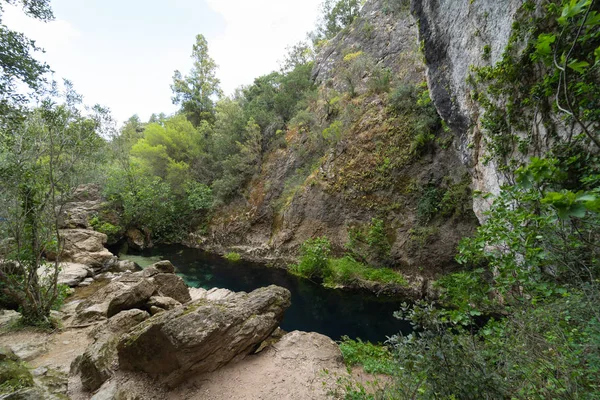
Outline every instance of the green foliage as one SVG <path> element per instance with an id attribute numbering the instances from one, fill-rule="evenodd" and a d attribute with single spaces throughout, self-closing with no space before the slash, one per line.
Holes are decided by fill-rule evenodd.
<path id="1" fill-rule="evenodd" d="M 237 262 L 241 260 L 241 256 L 239 253 L 235 252 L 230 252 L 226 254 L 223 257 L 229 261 L 233 262 Z"/>
<path id="2" fill-rule="evenodd" d="M 0 118 L 4 124 L 21 118 L 19 108 L 27 103 L 27 97 L 21 94 L 18 86 L 23 84 L 34 90 L 38 90 L 43 82 L 42 75 L 49 71 L 49 67 L 44 63 L 38 61 L 33 53 L 43 52 L 34 42 L 21 33 L 10 30 L 6 25 L 0 25 L 0 74 Z M 49 0 L 8 0 L 7 3 L 20 6 L 27 16 L 46 22 L 54 19 Z M 4 10 L 0 9 L 0 19 Z"/>
<path id="3" fill-rule="evenodd" d="M 364 227 L 356 226 L 348 229 L 349 240 L 345 247 L 353 255 L 358 258 L 367 261 L 369 264 L 380 265 L 388 263 L 391 247 L 386 233 L 385 222 L 377 218 L 373 218 L 368 226 Z"/>
<path id="4" fill-rule="evenodd" d="M 60 93 L 54 88 L 50 94 L 54 97 L 43 99 L 40 107 L 24 115 L 20 123 L 1 127 L 0 132 L 0 179 L 3 183 L 0 193 L 0 207 L 3 211 L 2 234 L 7 238 L 4 259 L 18 266 L 8 271 L 0 271 L 0 285 L 4 294 L 18 304 L 27 323 L 34 325 L 50 325 L 49 314 L 60 292 L 57 284 L 58 260 L 50 265 L 45 263 L 45 254 L 61 254 L 63 244 L 58 236 L 59 220 L 61 208 L 74 189 L 94 167 L 104 143 L 99 135 L 105 115 L 102 109 L 95 107 L 92 114 L 84 114 L 81 108 L 80 96 L 75 92 L 69 82 L 65 82 L 65 93 Z M 43 276 L 37 275 L 40 269 L 47 269 Z"/>
<path id="5" fill-rule="evenodd" d="M 521 8 L 513 27 L 513 32 L 500 62 L 493 66 L 473 68 L 474 74 L 469 80 L 474 88 L 473 99 L 484 107 L 485 111 L 481 122 L 484 129 L 488 159 L 496 158 L 508 165 L 520 163 L 518 153 L 525 154 L 534 151 L 540 138 L 532 122 L 537 121 L 550 128 L 547 134 L 557 139 L 555 143 L 563 141 L 555 133 L 560 130 L 571 131 L 569 141 L 588 143 L 600 148 L 600 140 L 597 136 L 600 118 L 597 105 L 600 92 L 600 82 L 595 53 L 600 44 L 598 9 L 589 1 L 556 0 L 540 5 L 527 1 Z M 573 132 L 571 124 L 577 127 Z"/>
<path id="6" fill-rule="evenodd" d="M 429 95 L 426 84 L 416 86 L 401 84 L 390 93 L 388 100 L 388 106 L 391 113 L 408 121 L 409 133 L 412 138 L 409 151 L 414 156 L 420 156 L 432 147 L 435 142 L 435 134 L 441 126 L 440 119 Z"/>
<path id="7" fill-rule="evenodd" d="M 472 207 L 473 203 L 472 199 L 471 182 L 470 176 L 467 173 L 462 180 L 454 184 L 450 183 L 443 196 L 440 202 L 439 210 L 442 216 L 449 217 L 467 216 L 472 213 Z"/>
<path id="8" fill-rule="evenodd" d="M 326 0 L 323 2 L 322 9 L 323 19 L 313 35 L 313 41 L 315 44 L 323 40 L 328 40 L 332 38 L 353 22 L 358 15 L 361 5 L 361 0 Z"/>
<path id="9" fill-rule="evenodd" d="M 326 237 L 316 237 L 305 241 L 300 248 L 300 262 L 297 264 L 291 267 L 290 271 L 299 275 L 309 278 L 323 277 L 326 273 L 328 265 L 328 260 L 331 250 L 331 245 L 329 239 Z"/>
<path id="10" fill-rule="evenodd" d="M 440 279 L 437 284 L 442 291 L 440 305 L 418 302 L 412 306 L 404 305 L 397 317 L 410 320 L 418 330 L 407 336 L 398 335 L 391 339 L 398 365 L 393 385 L 385 389 L 385 398 L 406 398 L 404 393 L 418 393 L 418 399 L 455 398 L 467 399 L 490 398 L 596 398 L 599 389 L 597 376 L 600 366 L 600 316 L 598 312 L 600 265 L 598 197 L 600 193 L 596 158 L 568 145 L 556 158 L 532 159 L 530 164 L 515 171 L 516 185 L 505 186 L 495 199 L 486 220 L 474 237 L 463 240 L 457 260 L 468 268 Z"/>
<path id="11" fill-rule="evenodd" d="M 431 183 L 424 187 L 420 198 L 417 205 L 417 216 L 420 223 L 427 224 L 438 215 L 446 218 L 462 216 L 468 216 L 472 211 L 472 196 L 470 188 L 471 178 L 467 174 L 459 183 L 452 183 L 451 178 L 447 177 L 442 184 L 438 185 Z"/>
<path id="12" fill-rule="evenodd" d="M 388 93 L 390 91 L 390 87 L 392 79 L 392 72 L 388 68 L 384 68 L 377 66 L 372 71 L 367 84 L 369 92 L 376 94 Z"/>
<path id="13" fill-rule="evenodd" d="M 403 286 L 407 286 L 407 281 L 400 273 L 388 268 L 377 268 L 371 267 L 357 261 L 349 255 L 341 258 L 335 258 L 329 259 L 327 271 L 324 274 L 324 283 L 328 286 L 334 286 L 339 284 L 349 286 L 360 286 L 364 281 Z"/>
<path id="14" fill-rule="evenodd" d="M 7 358 L 6 358 L 0 362 L 0 394 L 8 395 L 22 389 L 34 386 L 33 378 L 31 374 L 24 363 Z"/>
<path id="15" fill-rule="evenodd" d="M 417 205 L 417 217 L 421 223 L 428 223 L 439 211 L 440 207 L 440 203 L 444 195 L 444 191 L 435 185 L 430 183 L 424 188 L 421 196 Z"/>
<path id="16" fill-rule="evenodd" d="M 116 226 L 106 221 L 101 220 L 99 216 L 96 215 L 91 218 L 89 222 L 93 229 L 99 232 L 106 234 L 109 242 L 114 242 L 122 231 L 122 227 Z"/>
<path id="17" fill-rule="evenodd" d="M 368 342 L 363 342 L 361 339 L 353 340 L 345 336 L 339 344 L 345 362 L 348 367 L 357 365 L 361 365 L 366 372 L 372 374 L 377 374 L 394 375 L 397 368 L 397 364 L 388 347 Z"/>
<path id="18" fill-rule="evenodd" d="M 175 71 L 171 88 L 173 92 L 173 103 L 181 106 L 181 111 L 195 127 L 199 127 L 202 121 L 214 122 L 214 108 L 213 97 L 222 95 L 219 86 L 220 82 L 216 75 L 216 64 L 212 58 L 208 55 L 208 44 L 204 36 L 200 34 L 196 36 L 196 42 L 193 47 L 192 57 L 194 63 L 189 75 L 184 77 L 179 71 Z"/>
<path id="19" fill-rule="evenodd" d="M 341 139 L 343 130 L 343 123 L 339 120 L 334 120 L 328 127 L 323 130 L 322 134 L 323 138 L 332 143 L 336 143 Z"/>

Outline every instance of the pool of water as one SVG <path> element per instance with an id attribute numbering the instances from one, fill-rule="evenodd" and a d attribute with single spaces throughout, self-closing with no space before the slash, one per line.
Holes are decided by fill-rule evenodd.
<path id="1" fill-rule="evenodd" d="M 344 335 L 374 342 L 384 342 L 387 337 L 401 332 L 408 333 L 412 330 L 409 322 L 396 319 L 392 314 L 399 309 L 402 299 L 379 296 L 369 293 L 326 288 L 309 280 L 294 276 L 281 269 L 267 267 L 261 264 L 245 262 L 230 262 L 217 255 L 181 246 L 159 246 L 147 251 L 120 253 L 121 258 L 133 260 L 143 267 L 161 259 L 170 261 L 177 267 L 177 272 L 189 286 L 209 289 L 215 287 L 225 288 L 235 291 L 249 291 L 273 284 L 290 289 L 292 305 L 286 312 L 281 328 L 287 331 L 298 330 L 319 332 L 337 341 Z"/>

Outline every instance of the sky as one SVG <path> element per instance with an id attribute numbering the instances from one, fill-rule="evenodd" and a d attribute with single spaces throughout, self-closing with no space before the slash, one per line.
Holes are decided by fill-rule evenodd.
<path id="1" fill-rule="evenodd" d="M 196 34 L 203 34 L 208 42 L 210 55 L 219 66 L 217 73 L 225 94 L 231 94 L 238 86 L 251 84 L 255 78 L 277 69 L 286 52 L 286 48 L 306 38 L 306 34 L 313 29 L 318 18 L 321 0 L 51 0 L 55 18 L 53 22 L 45 23 L 26 17 L 18 8 L 6 6 L 2 22 L 10 28 L 24 33 L 46 51 L 36 56 L 50 65 L 56 80 L 69 79 L 88 105 L 99 104 L 110 108 L 115 119 L 120 123 L 137 113 L 142 120 L 147 120 L 152 113 L 173 113 L 178 109 L 171 101 L 170 86 L 175 69 L 186 75 L 192 65 L 191 54 Z"/>

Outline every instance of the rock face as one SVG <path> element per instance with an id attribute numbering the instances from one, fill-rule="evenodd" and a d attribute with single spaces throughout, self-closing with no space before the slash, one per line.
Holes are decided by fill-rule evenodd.
<path id="1" fill-rule="evenodd" d="M 478 104 L 470 98 L 473 90 L 467 79 L 471 73 L 471 67 L 491 66 L 500 61 L 512 33 L 513 22 L 524 2 L 520 0 L 485 0 L 473 2 L 461 2 L 449 0 L 412 0 L 412 12 L 419 21 L 419 37 L 423 44 L 424 55 L 426 59 L 428 82 L 432 99 L 439 113 L 453 131 L 458 140 L 458 153 L 463 163 L 468 167 L 473 178 L 473 189 L 484 193 L 499 194 L 501 185 L 507 183 L 507 177 L 497 160 L 484 160 L 488 150 L 486 142 L 483 138 L 481 119 L 484 113 Z M 538 132 L 540 136 L 536 143 L 537 154 L 542 154 L 549 148 L 551 141 L 543 121 L 532 121 L 532 131 Z M 484 212 L 488 210 L 492 200 L 479 195 L 474 201 L 473 210 L 481 223 L 485 220 Z M 557 119 L 552 124 L 559 134 L 566 129 Z M 545 3 L 536 0 L 532 2 L 539 7 Z M 487 50 L 488 56 L 483 56 L 484 46 Z M 527 156 L 517 155 L 520 159 L 524 160 Z M 533 140 L 530 135 L 527 141 Z"/>
<path id="2" fill-rule="evenodd" d="M 148 236 L 138 229 L 134 228 L 131 228 L 126 231 L 125 236 L 126 236 L 128 245 L 133 249 L 138 250 L 143 250 L 152 247 L 153 245 L 151 241 Z"/>
<path id="3" fill-rule="evenodd" d="M 134 309 L 121 312 L 109 319 L 106 324 L 99 327 L 92 333 L 95 340 L 86 350 L 84 354 L 78 357 L 74 362 L 72 368 L 72 372 L 80 374 L 82 384 L 85 389 L 89 391 L 93 391 L 99 388 L 113 373 L 113 369 L 116 368 L 116 347 L 121 336 L 136 325 L 151 317 L 148 313 L 138 309 Z"/>
<path id="4" fill-rule="evenodd" d="M 328 42 L 316 55 L 315 66 L 312 73 L 316 83 L 323 84 L 330 80 L 334 80 L 334 85 L 343 90 L 344 77 L 339 73 L 340 66 L 344 65 L 344 58 L 347 54 L 360 51 L 369 56 L 376 65 L 384 68 L 388 68 L 395 74 L 399 75 L 408 82 L 418 82 L 422 81 L 425 65 L 418 59 L 417 24 L 408 11 L 408 6 L 399 6 L 394 10 L 389 9 L 386 0 L 372 0 L 366 2 L 360 12 L 360 16 L 342 33 Z"/>
<path id="5" fill-rule="evenodd" d="M 59 226 L 64 229 L 91 229 L 90 218 L 102 210 L 102 201 L 100 193 L 100 187 L 97 185 L 83 185 L 78 187 L 72 195 L 67 203 L 62 207 L 59 219 Z"/>
<path id="6" fill-rule="evenodd" d="M 91 267 L 97 272 L 108 268 L 116 262 L 116 257 L 104 247 L 107 241 L 107 236 L 102 233 L 87 229 L 60 229 L 59 234 L 64 243 L 63 252 L 61 256 L 61 261 L 83 264 Z"/>
<path id="7" fill-rule="evenodd" d="M 374 218 L 383 219 L 391 251 L 385 260 L 367 260 L 370 264 L 391 266 L 407 274 L 428 278 L 456 268 L 455 255 L 459 240 L 473 232 L 478 222 L 472 213 L 468 171 L 453 147 L 454 136 L 440 128 L 429 148 L 417 156 L 411 151 L 419 128 L 408 126 L 401 116 L 396 116 L 389 106 L 397 87 L 420 91 L 426 80 L 426 67 L 419 49 L 418 24 L 411 15 L 407 1 L 368 0 L 353 23 L 325 44 L 317 56 L 312 75 L 318 85 L 319 103 L 343 103 L 339 110 L 333 105 L 326 110 L 310 110 L 318 125 L 310 128 L 290 128 L 285 135 L 286 147 L 272 149 L 264 156 L 260 172 L 249 185 L 246 198 L 233 202 L 214 214 L 207 234 L 199 234 L 190 238 L 189 244 L 217 252 L 235 251 L 244 254 L 245 258 L 266 260 L 288 265 L 296 261 L 302 242 L 318 236 L 328 236 L 335 255 L 343 254 L 354 230 L 367 231 Z M 429 223 L 423 223 L 420 211 L 422 200 L 432 188 L 438 188 L 441 193 L 463 185 L 455 205 L 466 210 L 439 217 Z M 307 155 L 294 149 L 311 147 L 312 136 L 336 124 L 342 124 L 340 138 L 313 155 L 319 161 L 309 165 Z M 377 71 L 394 76 L 390 88 L 378 93 L 370 88 Z M 364 59 L 365 68 L 351 64 L 353 59 Z M 349 74 L 354 82 L 349 84 Z"/>
<path id="8" fill-rule="evenodd" d="M 136 327 L 118 343 L 118 354 L 120 367 L 125 370 L 137 370 L 146 372 L 172 388 L 192 374 L 213 371 L 234 359 L 243 357 L 251 352 L 277 328 L 286 309 L 290 304 L 290 292 L 286 289 L 274 286 L 255 290 L 248 294 L 240 292 L 218 301 L 197 300 L 184 307 L 180 307 L 158 314 Z"/>

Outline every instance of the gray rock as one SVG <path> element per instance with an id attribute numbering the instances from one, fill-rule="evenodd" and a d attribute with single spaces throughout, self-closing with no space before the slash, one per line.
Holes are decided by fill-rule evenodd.
<path id="1" fill-rule="evenodd" d="M 120 369 L 144 371 L 172 388 L 192 374 L 212 371 L 235 359 L 239 359 L 252 352 L 278 327 L 285 311 L 290 304 L 290 292 L 286 289 L 275 286 L 258 289 L 248 294 L 241 292 L 220 301 L 198 300 L 186 306 L 163 312 L 140 324 L 124 337 L 117 346 Z"/>
<path id="2" fill-rule="evenodd" d="M 150 307 L 157 307 L 163 310 L 169 310 L 181 305 L 181 303 L 170 297 L 158 296 L 152 296 L 149 300 L 147 304 Z"/>
<path id="3" fill-rule="evenodd" d="M 15 354 L 11 348 L 3 346 L 0 346 L 0 362 L 7 360 L 15 361 L 19 361 L 19 357 Z"/>
<path id="4" fill-rule="evenodd" d="M 41 334 L 37 335 L 33 335 L 26 341 L 21 341 L 8 344 L 10 348 L 14 353 L 19 358 L 25 361 L 30 361 L 38 357 L 43 354 L 47 352 L 47 342 L 48 336 Z"/>
<path id="5" fill-rule="evenodd" d="M 88 267 L 86 265 L 74 263 L 60 263 L 60 270 L 58 278 L 58 283 L 67 285 L 71 287 L 77 286 L 80 283 L 86 278 L 92 276 L 92 270 Z"/>
<path id="6" fill-rule="evenodd" d="M 94 329 L 91 333 L 95 340 L 85 351 L 83 355 L 79 356 L 73 363 L 71 367 L 72 373 L 79 373 L 83 387 L 87 390 L 92 391 L 97 389 L 109 378 L 113 375 L 113 370 L 117 367 L 116 358 L 116 347 L 122 335 L 127 332 L 132 328 L 151 316 L 146 312 L 139 310 L 128 310 L 120 313 L 111 318 L 104 324 Z"/>
<path id="7" fill-rule="evenodd" d="M 36 387 L 21 389 L 15 392 L 8 394 L 0 396 L 0 400 L 47 400 L 48 398 L 46 394 L 41 389 Z"/>
<path id="8" fill-rule="evenodd" d="M 167 260 L 163 260 L 153 264 L 147 267 L 143 270 L 143 276 L 147 277 L 151 277 L 161 273 L 172 274 L 175 272 L 175 268 L 171 262 Z"/>
<path id="9" fill-rule="evenodd" d="M 227 289 L 221 288 L 211 288 L 206 294 L 206 299 L 212 301 L 223 300 L 235 294 L 235 292 L 233 292 Z"/>
<path id="10" fill-rule="evenodd" d="M 74 321 L 75 325 L 88 323 L 105 319 L 117 314 L 121 311 L 136 308 L 143 308 L 148 300 L 156 291 L 157 287 L 152 280 L 131 274 L 127 274 L 118 279 L 111 282 L 79 304 L 76 309 L 76 315 Z"/>
<path id="11" fill-rule="evenodd" d="M 118 386 L 116 381 L 106 381 L 100 388 L 96 394 L 92 396 L 90 400 L 117 400 Z"/>
<path id="12" fill-rule="evenodd" d="M 143 250 L 152 247 L 152 243 L 149 238 L 143 232 L 138 229 L 134 228 L 130 228 L 125 234 L 129 247 L 136 250 Z"/>
<path id="13" fill-rule="evenodd" d="M 91 285 L 94 281 L 94 279 L 92 278 L 86 278 L 77 286 L 82 287 L 86 287 Z"/>
<path id="14" fill-rule="evenodd" d="M 21 314 L 16 311 L 12 310 L 0 310 L 0 330 L 8 328 L 18 322 L 18 320 L 21 318 Z"/>
<path id="15" fill-rule="evenodd" d="M 130 271 L 131 272 L 140 271 L 141 267 L 134 262 L 129 260 L 119 260 L 117 263 L 110 268 L 110 272 L 117 272 L 117 273 Z"/>
<path id="16" fill-rule="evenodd" d="M 104 248 L 107 241 L 107 236 L 102 233 L 87 229 L 60 229 L 59 234 L 64 243 L 64 247 L 61 256 L 61 261 L 83 264 L 89 266 L 96 272 L 108 268 L 116 262 L 116 258 L 111 252 Z M 49 255 L 50 260 L 56 257 Z"/>
<path id="17" fill-rule="evenodd" d="M 187 286 L 181 277 L 173 274 L 161 274 L 154 275 L 153 278 L 154 282 L 158 289 L 158 292 L 163 296 L 172 298 L 181 303 L 186 303 L 192 300 Z"/>

